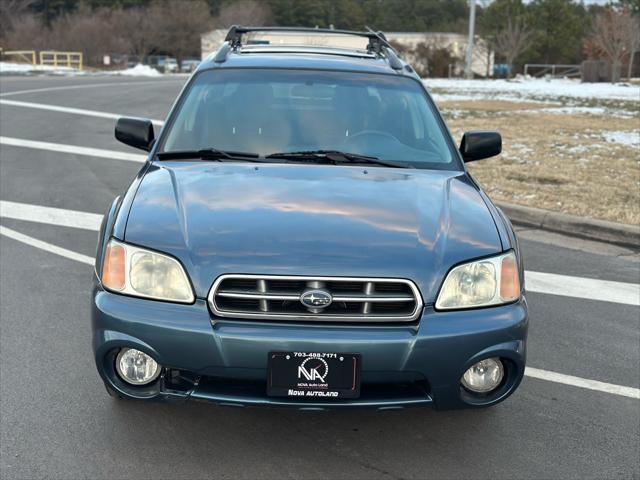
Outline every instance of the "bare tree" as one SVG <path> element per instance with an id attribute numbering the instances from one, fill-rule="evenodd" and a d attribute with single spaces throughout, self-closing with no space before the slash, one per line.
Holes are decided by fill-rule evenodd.
<path id="1" fill-rule="evenodd" d="M 114 35 L 114 23 L 113 12 L 109 9 L 99 9 L 93 10 L 83 4 L 76 12 L 59 16 L 55 18 L 51 25 L 48 49 L 67 51 L 82 51 L 85 63 L 91 65 L 101 65 L 104 54 L 116 52 L 126 52 L 129 48 L 128 42 L 118 35 Z"/>
<path id="2" fill-rule="evenodd" d="M 633 67 L 635 56 L 640 50 L 640 16 L 634 14 L 631 19 L 630 34 L 630 49 L 628 66 L 627 77 L 628 80 L 631 80 L 632 75 L 633 71 Z"/>
<path id="3" fill-rule="evenodd" d="M 506 24 L 501 30 L 497 31 L 493 39 L 493 43 L 498 53 L 504 56 L 506 61 L 509 66 L 513 65 L 518 56 L 522 54 L 529 45 L 529 42 L 534 34 L 533 30 L 528 27 L 524 19 L 509 14 L 507 18 Z"/>
<path id="4" fill-rule="evenodd" d="M 207 2 L 203 0 L 192 0 L 178 1 L 164 0 L 159 2 L 162 16 L 157 26 L 159 34 L 158 47 L 172 54 L 180 67 L 183 57 L 200 52 L 200 35 L 205 32 L 214 28 L 212 19 Z"/>
<path id="5" fill-rule="evenodd" d="M 43 50 L 49 48 L 49 43 L 50 33 L 44 24 L 42 18 L 37 15 L 25 13 L 11 20 L 12 28 L 3 32 L 2 37 L 2 47 L 7 50 Z"/>
<path id="6" fill-rule="evenodd" d="M 40 18 L 27 10 L 35 3 L 35 0 L 0 0 L 0 43 L 4 48 L 15 49 L 21 49 L 32 48 L 41 41 L 42 34 L 38 35 L 38 29 L 36 25 L 42 30 Z"/>
<path id="7" fill-rule="evenodd" d="M 241 0 L 225 4 L 221 9 L 219 14 L 214 20 L 216 28 L 227 28 L 234 24 L 241 25 L 247 25 L 262 26 L 271 22 L 273 18 L 271 10 L 267 2 L 255 0 Z"/>
<path id="8" fill-rule="evenodd" d="M 637 19 L 633 17 L 628 7 L 618 8 L 608 8 L 597 15 L 594 21 L 592 40 L 596 47 L 601 50 L 612 65 L 611 74 L 611 82 L 618 81 L 621 66 L 625 57 L 630 56 L 630 64 L 633 60 L 633 56 L 638 47 L 638 39 L 639 31 Z"/>
<path id="9" fill-rule="evenodd" d="M 118 36 L 128 45 L 128 52 L 138 57 L 139 62 L 150 53 L 154 47 L 162 41 L 159 27 L 164 16 L 162 5 L 155 3 L 150 6 L 129 8 L 125 10 L 121 9 L 114 10 L 112 14 L 113 31 Z"/>
<path id="10" fill-rule="evenodd" d="M 13 24 L 15 20 L 21 18 L 26 12 L 31 5 L 35 3 L 35 0 L 0 0 L 0 36 L 4 37 L 7 32 L 13 29 Z"/>

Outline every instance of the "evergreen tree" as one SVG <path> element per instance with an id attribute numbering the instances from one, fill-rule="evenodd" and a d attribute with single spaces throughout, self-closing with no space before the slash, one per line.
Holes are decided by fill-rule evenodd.
<path id="1" fill-rule="evenodd" d="M 529 22 L 536 32 L 531 46 L 523 56 L 529 63 L 568 64 L 579 63 L 582 58 L 582 41 L 590 28 L 591 21 L 584 6 L 579 3 L 575 3 L 570 0 L 534 0 L 527 7 Z"/>

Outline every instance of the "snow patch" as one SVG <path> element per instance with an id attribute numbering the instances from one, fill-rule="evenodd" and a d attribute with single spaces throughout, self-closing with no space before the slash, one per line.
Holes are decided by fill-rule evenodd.
<path id="1" fill-rule="evenodd" d="M 104 74 L 111 75 L 117 75 L 137 77 L 156 77 L 163 75 L 153 68 L 147 65 L 138 64 L 134 67 L 122 70 L 108 71 L 82 71 L 69 67 L 45 65 L 36 65 L 5 62 L 0 62 L 0 74 L 14 74 L 27 75 L 37 73 L 42 73 L 64 75 L 68 76 L 83 75 L 100 75 Z"/>
<path id="2" fill-rule="evenodd" d="M 150 66 L 139 63 L 133 67 L 123 70 L 112 71 L 108 73 L 115 75 L 132 76 L 157 77 L 163 75 L 158 71 Z"/>
<path id="3" fill-rule="evenodd" d="M 424 83 L 430 89 L 442 89 L 452 92 L 444 94 L 436 92 L 436 96 L 440 96 L 440 101 L 449 100 L 474 100 L 480 98 L 484 99 L 498 97 L 495 99 L 541 100 L 552 98 L 565 97 L 579 99 L 598 99 L 636 101 L 640 101 L 640 87 L 627 84 L 593 83 L 582 83 L 578 80 L 566 79 L 539 79 L 527 77 L 523 77 L 516 80 L 474 80 L 439 78 L 425 79 Z"/>
<path id="4" fill-rule="evenodd" d="M 640 132 L 636 131 L 632 132 L 618 131 L 612 131 L 608 132 L 603 132 L 602 136 L 604 137 L 607 142 L 619 144 L 632 147 L 640 147 Z"/>
<path id="5" fill-rule="evenodd" d="M 546 113 L 567 114 L 571 115 L 576 114 L 581 114 L 604 115 L 608 110 L 602 107 L 570 106 L 565 107 L 546 108 L 539 110 Z"/>
<path id="6" fill-rule="evenodd" d="M 7 62 L 0 62 L 0 74 L 25 74 L 41 72 L 54 73 L 64 73 L 79 72 L 76 69 L 69 67 L 46 65 L 36 65 Z"/>
<path id="7" fill-rule="evenodd" d="M 496 92 L 475 92 L 449 93 L 435 92 L 431 91 L 432 98 L 437 102 L 447 102 L 468 101 L 487 100 L 520 103 L 524 100 L 528 103 L 546 105 L 556 105 L 559 103 L 546 99 L 526 98 L 518 94 L 512 94 Z M 428 83 L 426 87 L 431 87 Z"/>
<path id="8" fill-rule="evenodd" d="M 593 144 L 585 145 L 577 144 L 579 145 L 562 145 L 557 147 L 560 152 L 576 155 L 581 155 L 593 152 L 594 149 L 600 149 L 604 146 L 596 144 L 594 146 Z"/>

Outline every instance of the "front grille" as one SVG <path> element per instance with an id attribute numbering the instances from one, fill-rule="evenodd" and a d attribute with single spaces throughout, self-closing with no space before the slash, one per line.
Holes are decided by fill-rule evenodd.
<path id="1" fill-rule="evenodd" d="M 319 277 L 225 274 L 221 276 L 214 282 L 208 297 L 210 308 L 216 316 L 234 318 L 276 320 L 371 322 L 414 322 L 420 315 L 423 305 L 418 289 L 413 282 L 403 279 L 372 278 Z M 313 294 L 329 300 L 326 305 L 309 305 L 314 299 L 308 300 Z"/>

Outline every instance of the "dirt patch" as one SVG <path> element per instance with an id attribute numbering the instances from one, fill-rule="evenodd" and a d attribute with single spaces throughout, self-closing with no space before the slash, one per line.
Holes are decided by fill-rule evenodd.
<path id="1" fill-rule="evenodd" d="M 479 108 L 482 104 L 490 116 L 449 118 L 448 123 L 456 139 L 460 139 L 463 131 L 478 129 L 495 129 L 503 134 L 503 154 L 498 157 L 469 164 L 469 171 L 495 201 L 502 201 L 630 224 L 640 224 L 640 147 L 633 141 L 634 135 L 640 135 L 640 118 L 618 118 L 610 116 L 587 114 L 558 114 L 536 111 L 541 105 L 488 101 L 484 102 L 448 102 L 440 105 L 446 115 L 446 108 L 471 109 L 466 103 L 473 103 Z M 607 141 L 606 132 L 621 132 L 632 140 L 631 144 Z M 504 108 L 494 109 L 498 102 Z"/>

